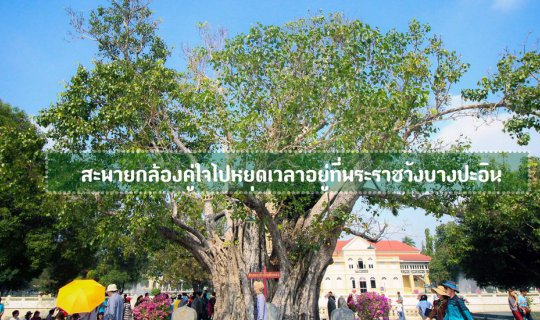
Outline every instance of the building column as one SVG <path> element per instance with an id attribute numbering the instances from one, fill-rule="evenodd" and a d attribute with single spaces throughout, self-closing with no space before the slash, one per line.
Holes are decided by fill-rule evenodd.
<path id="1" fill-rule="evenodd" d="M 409 284 L 411 289 L 411 293 L 413 293 L 415 288 L 414 280 L 414 276 L 412 274 L 410 275 L 409 276 Z"/>
<path id="2" fill-rule="evenodd" d="M 429 274 L 426 274 L 424 278 L 425 279 L 425 283 L 426 285 L 430 285 L 431 283 L 429 276 Z"/>

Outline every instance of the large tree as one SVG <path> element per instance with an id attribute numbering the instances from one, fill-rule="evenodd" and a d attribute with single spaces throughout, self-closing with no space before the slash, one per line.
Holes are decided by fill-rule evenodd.
<path id="1" fill-rule="evenodd" d="M 145 2 L 113 0 L 110 7 L 100 7 L 86 19 L 74 14 L 74 24 L 83 37 L 95 40 L 100 54 L 91 68 L 79 67 L 57 103 L 40 115 L 41 125 L 50 126 L 50 137 L 56 141 L 56 147 L 65 150 L 133 150 L 191 152 L 195 150 L 219 151 L 404 150 L 425 150 L 434 146 L 430 139 L 435 131 L 437 121 L 484 114 L 503 108 L 519 114 L 520 119 L 538 120 L 538 106 L 529 94 L 519 94 L 538 85 L 526 82 L 538 74 L 538 66 L 522 73 L 523 77 L 501 77 L 501 82 L 516 85 L 487 88 L 498 95 L 495 102 L 489 102 L 482 88 L 466 92 L 476 102 L 451 108 L 448 94 L 468 68 L 455 52 L 447 50 L 439 37 L 431 35 L 428 27 L 413 21 L 405 32 L 393 30 L 384 33 L 359 21 L 348 21 L 337 15 L 321 16 L 295 21 L 282 26 L 255 26 L 247 33 L 225 40 L 220 32 L 213 34 L 203 27 L 202 34 L 204 45 L 188 51 L 188 69 L 181 73 L 167 66 L 168 49 L 155 32 L 157 27 Z M 362 226 L 364 217 L 351 215 L 352 208 L 359 200 L 365 210 L 374 203 L 395 209 L 405 204 L 424 207 L 437 212 L 451 212 L 447 205 L 457 200 L 453 195 L 430 197 L 401 196 L 369 197 L 358 194 L 332 192 L 322 195 L 302 196 L 226 194 L 212 197 L 196 194 L 126 195 L 111 214 L 122 228 L 135 234 L 144 228 L 153 230 L 162 237 L 187 249 L 211 277 L 218 296 L 215 319 L 248 319 L 253 300 L 247 273 L 264 267 L 282 272 L 279 280 L 271 286 L 268 299 L 277 305 L 283 319 L 317 319 L 320 284 L 340 234 L 344 231 L 376 241 L 380 230 L 363 230 L 350 225 Z M 508 74 L 526 64 L 519 55 L 504 73 Z M 520 134 L 530 123 L 520 122 L 510 128 Z M 244 217 L 255 215 L 255 224 Z"/>

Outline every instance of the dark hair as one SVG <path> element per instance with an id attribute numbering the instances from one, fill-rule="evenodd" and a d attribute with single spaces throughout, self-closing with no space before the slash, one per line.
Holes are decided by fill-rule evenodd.
<path id="1" fill-rule="evenodd" d="M 521 287 L 520 292 L 528 292 L 528 289 L 526 288 L 522 288 Z"/>
<path id="2" fill-rule="evenodd" d="M 424 301 L 427 300 L 427 295 L 422 295 L 420 299 L 420 301 Z"/>
<path id="3" fill-rule="evenodd" d="M 15 310 L 12 312 L 12 316 L 16 316 L 14 315 L 19 314 L 19 310 Z"/>
<path id="4" fill-rule="evenodd" d="M 103 312 L 99 312 L 97 315 L 97 318 L 99 318 L 99 316 L 102 316 L 103 318 L 104 314 Z"/>

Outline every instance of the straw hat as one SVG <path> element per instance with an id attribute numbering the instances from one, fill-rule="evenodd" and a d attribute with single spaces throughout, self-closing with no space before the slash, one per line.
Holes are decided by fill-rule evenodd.
<path id="1" fill-rule="evenodd" d="M 116 284 L 109 284 L 107 287 L 106 292 L 113 292 L 118 291 Z"/>
<path id="2" fill-rule="evenodd" d="M 262 293 L 264 289 L 264 284 L 260 281 L 255 281 L 253 284 L 254 289 L 255 293 Z"/>
<path id="3" fill-rule="evenodd" d="M 439 295 L 443 296 L 447 296 L 447 294 L 444 287 L 440 285 L 438 287 L 430 289 L 433 290 L 431 291 Z"/>

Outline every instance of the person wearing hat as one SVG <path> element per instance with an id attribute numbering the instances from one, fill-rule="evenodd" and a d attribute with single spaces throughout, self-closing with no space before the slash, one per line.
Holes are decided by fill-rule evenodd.
<path id="1" fill-rule="evenodd" d="M 118 292 L 117 286 L 114 284 L 108 284 L 106 291 L 109 298 L 107 307 L 104 314 L 104 320 L 123 320 L 124 300 Z"/>
<path id="2" fill-rule="evenodd" d="M 447 306 L 448 298 L 446 291 L 444 287 L 439 285 L 438 287 L 432 288 L 432 292 L 437 295 L 437 299 L 433 301 L 433 307 L 427 316 L 427 320 L 437 319 L 438 320 L 443 320 L 445 316 Z"/>
<path id="3" fill-rule="evenodd" d="M 455 294 L 460 292 L 456 283 L 451 281 L 445 281 L 442 285 L 445 289 L 446 293 L 448 296 L 448 301 L 445 315 L 444 320 L 474 320 L 469 310 L 462 299 L 461 299 Z"/>

